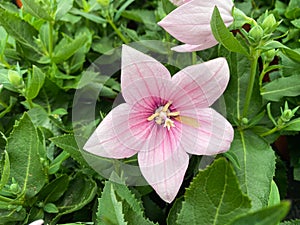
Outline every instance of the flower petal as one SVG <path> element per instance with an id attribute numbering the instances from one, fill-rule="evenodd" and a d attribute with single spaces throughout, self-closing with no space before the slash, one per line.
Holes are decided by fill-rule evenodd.
<path id="1" fill-rule="evenodd" d="M 190 52 L 199 51 L 210 48 L 214 46 L 218 43 L 214 38 L 207 38 L 206 40 L 202 40 L 202 43 L 198 45 L 183 44 L 183 45 L 176 46 L 170 49 L 177 52 Z"/>
<path id="2" fill-rule="evenodd" d="M 144 151 L 138 153 L 138 158 L 139 166 L 144 177 L 147 181 L 154 189 L 161 198 L 165 201 L 169 203 L 173 201 L 177 194 L 183 181 L 184 176 L 188 166 L 189 158 L 188 154 L 177 147 L 179 143 L 176 136 L 173 136 L 173 132 L 169 132 L 165 139 L 165 141 L 155 149 L 152 151 Z"/>
<path id="3" fill-rule="evenodd" d="M 201 109 L 187 110 L 182 112 L 182 114 L 198 120 L 200 126 L 197 128 L 191 126 L 185 125 L 182 126 L 182 136 L 181 147 L 187 152 L 191 154 L 202 155 L 212 155 L 221 153 L 229 150 L 234 134 L 233 128 L 229 122 L 221 115 L 213 109 L 209 108 Z"/>
<path id="4" fill-rule="evenodd" d="M 229 81 L 229 68 L 227 62 L 225 58 L 218 58 L 200 64 L 194 65 L 187 67 L 180 71 L 172 77 L 172 79 L 176 86 L 179 87 L 172 97 L 174 104 L 179 111 L 184 109 L 186 107 L 191 108 L 200 107 L 202 108 L 211 106 L 222 94 L 224 92 Z M 183 100 L 188 97 L 191 101 Z"/>
<path id="5" fill-rule="evenodd" d="M 134 143 L 130 132 L 128 132 L 128 122 L 129 114 L 131 110 L 128 104 L 125 103 L 118 106 L 111 111 L 103 120 L 90 137 L 84 146 L 84 150 L 102 157 L 121 159 L 130 157 L 137 153 L 137 148 L 135 144 L 130 147 L 129 148 L 130 144 Z M 125 139 L 129 140 L 124 143 Z"/>
<path id="6" fill-rule="evenodd" d="M 127 90 L 132 90 L 140 96 L 144 96 L 149 97 L 149 93 L 151 93 L 152 89 L 148 89 L 145 93 L 145 87 L 147 84 L 143 85 L 143 88 L 133 84 L 138 80 L 143 81 L 143 79 L 148 78 L 159 79 L 159 81 L 164 80 L 172 80 L 169 71 L 159 62 L 153 58 L 126 45 L 123 45 L 122 50 L 122 60 L 121 85 L 122 93 L 124 98 L 127 103 L 134 103 L 137 98 L 132 98 L 133 96 L 127 93 Z"/>
<path id="7" fill-rule="evenodd" d="M 170 0 L 170 3 L 171 1 L 174 5 L 179 6 L 191 0 Z"/>
<path id="8" fill-rule="evenodd" d="M 173 11 L 169 14 L 161 21 L 158 24 L 163 27 L 166 31 L 176 38 L 182 42 L 192 45 L 205 45 L 202 43 L 211 43 L 211 40 L 215 40 L 212 34 L 210 23 L 211 17 L 213 12 L 214 6 L 217 6 L 223 19 L 226 26 L 228 26 L 233 22 L 233 18 L 231 12 L 233 5 L 232 0 L 192 0 L 180 6 Z"/>

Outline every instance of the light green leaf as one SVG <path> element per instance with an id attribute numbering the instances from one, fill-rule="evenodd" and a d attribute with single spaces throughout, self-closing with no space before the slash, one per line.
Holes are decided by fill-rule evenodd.
<path id="1" fill-rule="evenodd" d="M 76 38 L 70 41 L 69 41 L 65 38 L 55 47 L 53 56 L 53 60 L 55 63 L 59 63 L 64 61 L 71 57 L 71 56 L 75 54 L 75 52 L 83 46 L 88 40 L 87 34 L 84 33 L 79 35 Z"/>
<path id="2" fill-rule="evenodd" d="M 2 167 L 1 170 L 2 171 L 0 183 L 0 192 L 2 188 L 6 185 L 9 180 L 10 174 L 10 163 L 9 156 L 7 152 L 8 151 L 4 151 L 4 162 Z"/>
<path id="3" fill-rule="evenodd" d="M 122 203 L 117 200 L 115 192 L 112 183 L 107 181 L 105 184 L 101 197 L 99 200 L 98 210 L 97 215 L 97 221 L 99 225 L 127 225 L 126 221 L 125 220 L 122 207 Z"/>
<path id="4" fill-rule="evenodd" d="M 266 100 L 275 101 L 279 101 L 284 97 L 292 97 L 300 95 L 300 75 L 293 75 L 295 76 L 286 77 L 282 77 L 270 82 L 263 86 L 261 90 L 261 94 Z"/>
<path id="5" fill-rule="evenodd" d="M 46 75 L 45 77 L 45 75 L 38 67 L 34 66 L 33 67 L 32 73 L 29 73 L 28 81 L 27 82 L 25 94 L 26 98 L 30 99 L 34 99 L 38 94 L 44 83 Z"/>
<path id="6" fill-rule="evenodd" d="M 43 208 L 45 212 L 50 213 L 58 213 L 59 211 L 55 204 L 51 203 L 47 203 L 44 207 L 45 208 Z"/>
<path id="7" fill-rule="evenodd" d="M 227 154 L 233 154 L 235 159 L 238 159 L 239 167 L 234 168 L 238 177 L 241 187 L 245 194 L 249 196 L 252 201 L 252 209 L 255 210 L 263 207 L 267 207 L 271 189 L 271 182 L 273 178 L 275 171 L 275 156 L 274 152 L 267 142 L 263 139 L 258 136 L 251 131 L 236 131 L 231 147 Z"/>
<path id="8" fill-rule="evenodd" d="M 228 225 L 273 225 L 280 222 L 287 214 L 289 210 L 290 206 L 290 202 L 282 202 L 281 204 L 263 209 L 247 214 L 236 219 Z"/>
<path id="9" fill-rule="evenodd" d="M 219 42 L 226 48 L 230 51 L 240 53 L 244 55 L 249 56 L 248 50 L 245 49 L 241 44 L 233 35 L 228 29 L 225 25 L 219 11 L 217 7 L 215 7 L 213 13 L 210 24 L 214 36 L 218 42 Z"/>
<path id="10" fill-rule="evenodd" d="M 59 0 L 57 6 L 57 8 L 55 14 L 55 20 L 57 21 L 59 20 L 69 12 L 73 6 L 73 0 Z"/>
<path id="11" fill-rule="evenodd" d="M 200 171 L 191 183 L 184 196 L 185 200 L 182 204 L 182 208 L 178 216 L 177 223 L 179 225 L 184 225 L 188 224 L 190 225 L 207 224 L 222 225 L 226 224 L 239 215 L 247 212 L 251 207 L 249 198 L 241 191 L 235 174 L 231 166 L 225 158 L 221 158 L 213 162 L 213 164 L 203 171 Z"/>
<path id="12" fill-rule="evenodd" d="M 275 182 L 273 181 L 275 180 L 272 180 L 271 185 L 270 195 L 269 197 L 268 206 L 272 206 L 276 205 L 280 203 L 280 194 L 277 186 Z"/>
<path id="13" fill-rule="evenodd" d="M 285 128 L 284 129 L 284 130 L 289 131 L 300 131 L 300 118 L 297 118 L 289 122 Z"/>
<path id="14" fill-rule="evenodd" d="M 46 6 L 44 2 L 43 5 L 35 0 L 22 0 L 23 6 L 24 11 L 28 12 L 28 13 L 37 18 L 45 19 L 46 20 L 51 21 L 52 19 L 52 18 L 49 14 L 48 10 L 46 10 L 46 8 L 50 8 L 50 5 L 47 5 Z"/>
<path id="15" fill-rule="evenodd" d="M 8 33 L 10 35 L 16 39 L 18 41 L 24 45 L 30 48 L 36 52 L 38 53 L 40 52 L 37 47 L 34 37 L 37 37 L 38 32 L 37 31 L 37 30 L 28 23 L 22 20 L 18 17 L 6 11 L 0 7 L 0 23 L 5 29 Z"/>
<path id="16" fill-rule="evenodd" d="M 40 159 L 39 153 L 41 145 L 38 144 L 39 138 L 36 130 L 27 113 L 24 113 L 23 117 L 20 120 L 15 126 L 7 141 L 6 149 L 9 155 L 10 160 L 11 170 L 10 176 L 13 177 L 21 188 L 23 194 L 29 198 L 35 196 L 41 189 L 44 185 L 46 181 L 46 177 L 44 169 Z"/>

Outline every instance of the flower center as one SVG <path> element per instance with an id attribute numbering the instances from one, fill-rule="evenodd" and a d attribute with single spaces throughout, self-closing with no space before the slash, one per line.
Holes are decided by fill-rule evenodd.
<path id="1" fill-rule="evenodd" d="M 165 126 L 168 130 L 169 131 L 171 127 L 175 127 L 174 122 L 175 121 L 171 120 L 171 117 L 176 117 L 180 115 L 180 112 L 171 112 L 169 109 L 169 108 L 172 103 L 170 100 L 167 104 L 156 109 L 155 113 L 146 119 L 149 121 L 155 120 L 154 121 L 159 125 L 163 125 L 164 128 Z"/>

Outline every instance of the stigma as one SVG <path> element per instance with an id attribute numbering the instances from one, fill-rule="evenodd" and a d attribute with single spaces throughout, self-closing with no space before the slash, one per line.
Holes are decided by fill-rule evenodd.
<path id="1" fill-rule="evenodd" d="M 172 103 L 172 101 L 169 101 L 168 103 L 163 106 L 158 107 L 152 115 L 147 118 L 148 121 L 152 121 L 153 120 L 159 125 L 164 125 L 162 126 L 168 129 L 168 131 L 172 128 L 170 127 L 175 127 L 174 121 L 170 118 L 175 117 L 176 117 L 180 115 L 180 112 L 171 112 L 169 109 L 169 108 Z"/>

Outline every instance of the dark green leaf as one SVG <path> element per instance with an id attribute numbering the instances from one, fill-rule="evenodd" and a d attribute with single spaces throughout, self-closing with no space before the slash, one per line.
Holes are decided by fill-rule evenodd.
<path id="1" fill-rule="evenodd" d="M 280 225 L 300 225 L 300 221 L 298 218 L 297 220 L 293 220 L 287 221 L 280 223 Z"/>
<path id="2" fill-rule="evenodd" d="M 13 209 L 9 210 L 0 209 L 0 217 L 1 224 L 4 224 L 10 222 L 15 222 L 24 220 L 26 216 L 26 210 L 20 206 L 10 206 Z M 7 206 L 8 207 L 9 205 L 6 203 L 8 202 L 0 202 L 0 208 L 2 204 Z"/>
<path id="3" fill-rule="evenodd" d="M 44 211 L 48 213 L 58 213 L 59 211 L 55 204 L 51 203 L 47 203 L 44 207 Z"/>
<path id="4" fill-rule="evenodd" d="M 234 155 L 234 159 L 238 159 L 239 168 L 235 166 L 235 170 L 237 174 L 242 190 L 249 196 L 252 201 L 252 209 L 259 209 L 267 206 L 270 194 L 271 188 L 271 182 L 273 178 L 275 171 L 275 156 L 274 152 L 270 146 L 261 138 L 252 132 L 250 131 L 236 131 L 235 136 L 230 149 L 227 153 Z"/>
<path id="5" fill-rule="evenodd" d="M 219 42 L 226 48 L 230 51 L 240 53 L 249 56 L 249 53 L 233 35 L 228 29 L 225 25 L 223 21 L 219 11 L 217 7 L 215 7 L 213 13 L 211 20 L 211 26 L 213 34 L 217 41 Z"/>
<path id="6" fill-rule="evenodd" d="M 286 216 L 288 212 L 290 207 L 290 203 L 288 202 L 282 202 L 282 203 L 275 206 L 269 207 L 270 208 L 261 209 L 257 211 L 247 214 L 236 219 L 228 225 L 274 225 L 279 222 Z"/>
<path id="7" fill-rule="evenodd" d="M 209 224 L 222 225 L 226 224 L 239 215 L 247 212 L 251 207 L 249 198 L 244 194 L 242 192 L 240 188 L 235 174 L 232 167 L 224 158 L 221 158 L 213 162 L 213 164 L 203 171 L 200 171 L 186 191 L 184 198 L 186 198 L 182 204 L 182 208 L 178 217 L 177 224 L 181 225 L 190 224 L 188 225 Z"/>
<path id="8" fill-rule="evenodd" d="M 266 99 L 272 101 L 279 101 L 284 97 L 292 97 L 300 95 L 300 75 L 293 75 L 295 76 L 283 77 L 279 78 L 263 86 L 261 90 L 261 95 Z"/>
<path id="9" fill-rule="evenodd" d="M 39 138 L 36 130 L 27 113 L 24 113 L 23 117 L 20 120 L 15 126 L 7 141 L 6 149 L 9 155 L 11 168 L 11 177 L 13 177 L 21 188 L 23 194 L 24 194 L 29 198 L 35 196 L 41 189 L 44 185 L 46 180 L 45 172 L 42 164 L 40 160 L 39 151 L 39 146 L 38 142 Z"/>

